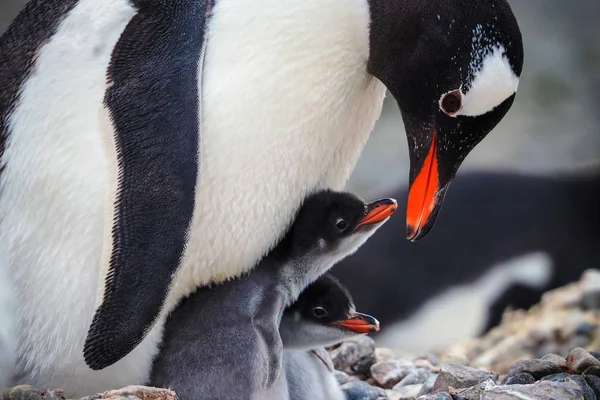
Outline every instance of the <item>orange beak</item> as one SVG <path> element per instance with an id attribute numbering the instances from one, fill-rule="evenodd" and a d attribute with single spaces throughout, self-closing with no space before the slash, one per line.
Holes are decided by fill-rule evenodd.
<path id="1" fill-rule="evenodd" d="M 387 198 L 370 203 L 366 205 L 366 215 L 356 224 L 356 229 L 364 225 L 368 225 L 378 223 L 385 220 L 393 214 L 397 208 L 397 203 L 395 199 Z"/>
<path id="2" fill-rule="evenodd" d="M 439 200 L 441 194 L 438 169 L 438 161 L 436 151 L 436 131 L 434 130 L 431 144 L 429 150 L 422 167 L 411 185 L 408 199 L 406 220 L 407 226 L 407 240 L 415 241 L 423 237 L 429 229 L 423 229 L 430 220 L 441 204 Z"/>
<path id="3" fill-rule="evenodd" d="M 376 332 L 380 329 L 379 321 L 372 316 L 360 313 L 354 313 L 350 318 L 346 320 L 334 322 L 330 324 L 340 326 L 353 332 L 361 334 L 366 334 Z"/>

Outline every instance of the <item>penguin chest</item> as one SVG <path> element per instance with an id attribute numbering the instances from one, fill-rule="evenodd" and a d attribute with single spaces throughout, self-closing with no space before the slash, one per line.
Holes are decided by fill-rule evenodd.
<path id="1" fill-rule="evenodd" d="M 327 104 L 326 98 L 304 107 L 296 107 L 295 102 L 303 93 L 292 94 L 287 99 L 282 91 L 276 92 L 271 100 L 268 94 L 248 102 L 257 106 L 243 110 L 244 99 L 223 98 L 208 87 L 205 99 L 206 103 L 200 149 L 200 167 L 194 216 L 188 240 L 186 252 L 174 290 L 176 297 L 184 295 L 199 285 L 232 277 L 246 271 L 274 246 L 292 220 L 305 195 L 322 188 L 343 189 L 379 114 L 384 91 L 379 81 L 365 77 L 357 85 L 361 90 L 345 102 L 335 105 Z M 226 108 L 226 104 L 240 108 L 232 112 Z M 360 110 L 367 105 L 371 107 L 366 115 Z"/>
<path id="2" fill-rule="evenodd" d="M 342 189 L 355 165 L 380 113 L 385 91 L 384 85 L 365 71 L 368 54 L 368 12 L 355 2 L 324 4 L 319 1 L 291 2 L 289 7 L 281 7 L 278 0 L 270 0 L 258 11 L 252 1 L 240 1 L 227 7 L 217 1 L 211 22 L 202 81 L 202 127 L 200 141 L 200 167 L 193 220 L 188 238 L 186 253 L 170 297 L 175 300 L 201 284 L 227 279 L 250 269 L 280 239 L 306 194 L 321 188 Z M 306 20 L 319 26 L 319 30 L 307 32 Z"/>

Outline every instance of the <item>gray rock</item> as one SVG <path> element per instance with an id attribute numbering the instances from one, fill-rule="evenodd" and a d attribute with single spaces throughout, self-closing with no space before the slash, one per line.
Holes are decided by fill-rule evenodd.
<path id="1" fill-rule="evenodd" d="M 528 385 L 521 385 L 497 386 L 483 392 L 481 400 L 565 400 L 581 400 L 585 397 L 583 391 L 577 383 L 569 379 L 564 382 L 541 381 Z"/>
<path id="2" fill-rule="evenodd" d="M 541 356 L 541 360 L 551 362 L 562 367 L 566 366 L 567 362 L 566 363 L 566 358 L 561 356 L 557 354 L 547 354 L 542 357 Z"/>
<path id="3" fill-rule="evenodd" d="M 600 377 L 600 366 L 590 366 L 582 374 L 584 377 L 588 375 L 592 375 L 598 377 Z"/>
<path id="4" fill-rule="evenodd" d="M 393 389 L 395 390 L 400 387 L 417 384 L 421 384 L 425 383 L 431 374 L 428 369 L 423 368 L 419 368 L 409 374 L 398 383 Z"/>
<path id="5" fill-rule="evenodd" d="M 508 378 L 505 384 L 507 385 L 524 384 L 532 384 L 536 381 L 534 377 L 530 374 L 526 372 L 522 372 L 512 376 Z"/>
<path id="6" fill-rule="evenodd" d="M 482 383 L 461 391 L 454 396 L 454 400 L 480 400 L 483 392 L 496 386 L 495 382 L 489 379 Z"/>
<path id="7" fill-rule="evenodd" d="M 435 394 L 425 395 L 418 397 L 417 400 L 453 400 L 452 396 L 447 392 L 442 392 Z"/>
<path id="8" fill-rule="evenodd" d="M 572 375 L 564 372 L 563 373 L 559 373 L 548 375 L 540 379 L 546 381 L 559 382 L 563 382 L 567 380 Z"/>
<path id="9" fill-rule="evenodd" d="M 389 348 L 381 347 L 383 348 L 377 348 L 375 349 L 375 353 L 376 363 L 384 361 L 392 361 L 397 359 L 398 358 L 393 350 Z"/>
<path id="10" fill-rule="evenodd" d="M 352 372 L 359 374 L 367 375 L 370 371 L 371 367 L 376 361 L 374 352 L 369 354 L 365 354 L 359 357 L 358 359 L 351 368 Z"/>
<path id="11" fill-rule="evenodd" d="M 340 386 L 346 396 L 346 400 L 387 400 L 388 397 L 384 389 L 372 386 L 362 381 L 353 381 Z"/>
<path id="12" fill-rule="evenodd" d="M 412 399 L 416 398 L 422 389 L 423 384 L 411 384 L 413 385 L 408 385 L 400 387 L 396 390 L 396 386 L 393 390 L 395 399 L 402 400 Z"/>
<path id="13" fill-rule="evenodd" d="M 372 378 L 383 388 L 390 389 L 411 373 L 416 371 L 416 368 L 410 362 L 396 361 L 384 361 L 373 364 L 370 370 Z"/>
<path id="14" fill-rule="evenodd" d="M 597 398 L 600 398 L 600 377 L 598 377 L 594 375 L 586 375 L 584 379 L 593 391 Z"/>
<path id="15" fill-rule="evenodd" d="M 578 348 L 573 349 L 567 358 L 567 366 L 577 373 L 581 373 L 591 366 L 600 366 L 600 361 L 593 357 L 589 352 L 579 346 Z"/>
<path id="16" fill-rule="evenodd" d="M 330 356 L 336 370 L 345 370 L 349 368 L 355 364 L 359 357 L 359 351 L 357 343 L 348 342 L 344 342 L 336 348 L 330 351 Z"/>
<path id="17" fill-rule="evenodd" d="M 421 391 L 419 394 L 419 396 L 423 395 L 428 394 L 431 392 L 434 385 L 437 380 L 438 374 L 432 374 L 425 382 Z"/>
<path id="18" fill-rule="evenodd" d="M 587 322 L 583 322 L 578 325 L 575 332 L 578 335 L 584 335 L 589 336 L 594 333 L 597 329 L 598 325 Z"/>
<path id="19" fill-rule="evenodd" d="M 597 400 L 597 398 L 594 391 L 586 381 L 585 379 L 578 375 L 572 375 L 571 374 L 570 379 L 576 382 L 580 387 L 583 391 L 584 395 L 584 400 Z"/>
<path id="20" fill-rule="evenodd" d="M 335 370 L 334 372 L 334 376 L 339 384 L 340 385 L 342 385 L 350 381 L 351 380 L 349 376 L 349 375 L 342 371 L 339 371 Z"/>
<path id="21" fill-rule="evenodd" d="M 532 375 L 535 379 L 539 379 L 547 375 L 553 374 L 557 373 L 562 372 L 562 368 L 553 362 L 545 360 L 529 359 L 525 359 L 516 362 L 512 364 L 507 375 L 509 378 L 517 374 L 521 373 L 526 372 Z"/>
<path id="22" fill-rule="evenodd" d="M 346 342 L 353 343 L 357 344 L 359 356 L 362 357 L 366 355 L 374 355 L 375 351 L 375 343 L 372 338 L 368 336 L 362 335 L 364 336 L 358 336 L 354 338 L 346 340 Z"/>
<path id="23" fill-rule="evenodd" d="M 370 366 L 375 362 L 375 345 L 372 339 L 366 336 L 361 336 L 347 340 L 337 347 L 330 351 L 330 356 L 336 370 L 348 370 L 352 368 L 354 372 L 363 373 L 368 373 Z"/>
<path id="24" fill-rule="evenodd" d="M 491 378 L 495 382 L 498 377 L 493 374 L 468 367 L 450 364 L 448 365 L 443 365 L 432 389 L 432 393 L 436 393 L 446 391 L 451 387 L 455 389 L 468 388 L 472 386 L 477 385 Z"/>
<path id="25" fill-rule="evenodd" d="M 599 360 L 600 360 L 600 352 L 596 351 L 589 351 L 590 354 L 595 358 Z"/>

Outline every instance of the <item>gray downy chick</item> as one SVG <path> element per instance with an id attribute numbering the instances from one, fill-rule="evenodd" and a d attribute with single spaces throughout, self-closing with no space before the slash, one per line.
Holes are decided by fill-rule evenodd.
<path id="1" fill-rule="evenodd" d="M 182 302 L 166 322 L 162 348 L 153 366 L 150 386 L 173 388 L 181 400 L 214 399 L 287 399 L 286 381 L 282 377 L 282 362 L 283 344 L 278 330 L 284 310 L 296 301 L 301 292 L 343 258 L 354 252 L 381 226 L 398 207 L 394 199 L 384 199 L 367 204 L 349 193 L 322 191 L 308 197 L 300 209 L 293 224 L 278 245 L 248 274 L 219 285 L 201 288 Z"/>
<path id="2" fill-rule="evenodd" d="M 345 400 L 344 394 L 334 375 L 333 363 L 324 347 L 330 346 L 350 337 L 378 331 L 379 323 L 374 317 L 356 312 L 352 297 L 345 287 L 331 274 L 326 274 L 306 288 L 294 304 L 285 311 L 280 326 L 280 333 L 284 348 L 283 358 L 289 396 L 289 400 Z"/>

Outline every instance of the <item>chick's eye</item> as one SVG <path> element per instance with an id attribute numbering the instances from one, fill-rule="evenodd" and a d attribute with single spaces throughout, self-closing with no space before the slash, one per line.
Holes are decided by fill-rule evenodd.
<path id="1" fill-rule="evenodd" d="M 336 227 L 339 231 L 343 231 L 347 228 L 348 224 L 346 220 L 339 218 L 336 222 Z"/>
<path id="2" fill-rule="evenodd" d="M 314 308 L 313 309 L 313 315 L 318 318 L 322 318 L 326 316 L 328 313 L 324 308 L 320 307 L 316 307 Z"/>
<path id="3" fill-rule="evenodd" d="M 442 98 L 440 104 L 442 111 L 448 115 L 453 115 L 461 109 L 462 105 L 462 95 L 459 89 L 445 94 Z"/>

